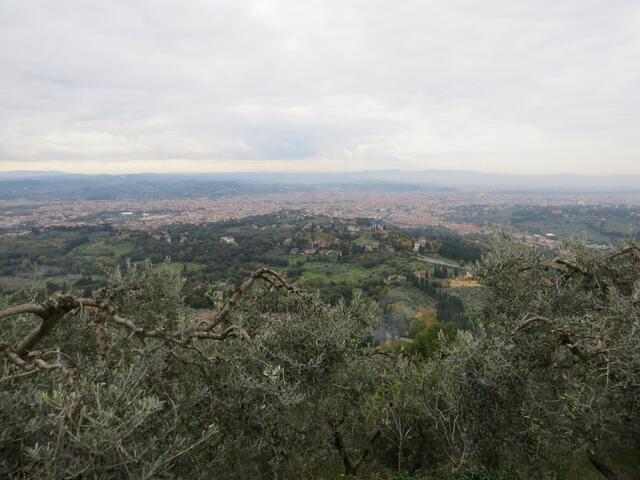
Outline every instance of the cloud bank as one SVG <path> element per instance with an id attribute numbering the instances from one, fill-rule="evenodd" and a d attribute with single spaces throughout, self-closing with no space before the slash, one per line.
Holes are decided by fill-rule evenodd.
<path id="1" fill-rule="evenodd" d="M 55 169 L 90 172 L 268 170 L 454 169 L 517 173 L 640 173 L 640 4 L 636 1 L 553 0 L 472 0 L 391 2 L 375 0 L 208 1 L 64 0 L 55 1 L 0 0 L 0 169 Z"/>

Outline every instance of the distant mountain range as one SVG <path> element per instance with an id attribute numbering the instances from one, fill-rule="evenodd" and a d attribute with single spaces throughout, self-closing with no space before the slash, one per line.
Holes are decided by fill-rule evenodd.
<path id="1" fill-rule="evenodd" d="M 322 187 L 332 186 L 362 191 L 452 191 L 521 192 L 608 192 L 615 193 L 640 192 L 640 176 L 586 176 L 565 174 L 561 175 L 514 175 L 459 171 L 433 170 L 413 171 L 387 170 L 334 173 L 254 172 L 240 173 L 199 173 L 165 174 L 149 173 L 118 175 L 77 174 L 53 171 L 22 171 L 0 172 L 0 199 L 43 199 L 48 198 L 89 200 L 127 198 L 156 198 L 217 196 L 235 194 L 270 193 L 307 190 Z"/>
<path id="2" fill-rule="evenodd" d="M 0 199 L 61 200 L 100 200 L 141 199 L 213 197 L 241 194 L 278 193 L 290 191 L 292 187 L 276 184 L 242 182 L 224 179 L 198 178 L 194 176 L 146 174 L 124 175 L 90 175 L 68 174 L 57 172 L 9 172 L 0 174 Z"/>
<path id="3" fill-rule="evenodd" d="M 379 183 L 400 184 L 451 189 L 477 189 L 491 191 L 538 191 L 553 190 L 557 191 L 572 190 L 615 191 L 640 191 L 640 175 L 587 176 L 567 174 L 545 175 L 520 175 L 485 173 L 470 171 L 440 170 L 407 171 L 397 170 L 386 170 L 384 171 L 366 171 L 335 173 L 235 173 L 213 174 L 218 178 L 225 178 L 240 181 L 301 184 L 334 184 L 341 185 L 348 184 Z"/>

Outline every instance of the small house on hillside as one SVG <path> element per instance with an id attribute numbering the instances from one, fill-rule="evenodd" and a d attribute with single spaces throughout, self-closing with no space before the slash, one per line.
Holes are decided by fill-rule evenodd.
<path id="1" fill-rule="evenodd" d="M 221 238 L 220 236 L 220 241 L 224 242 L 225 243 L 235 245 L 237 244 L 235 238 L 232 236 L 222 236 Z"/>

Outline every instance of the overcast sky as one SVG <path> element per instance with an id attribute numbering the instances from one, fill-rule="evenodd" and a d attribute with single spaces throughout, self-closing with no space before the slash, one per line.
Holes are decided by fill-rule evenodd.
<path id="1" fill-rule="evenodd" d="M 640 0 L 420 0 L 162 1 L 0 0 L 0 170 L 26 169 L 107 172 L 144 171 L 451 169 L 520 173 L 640 174 Z"/>

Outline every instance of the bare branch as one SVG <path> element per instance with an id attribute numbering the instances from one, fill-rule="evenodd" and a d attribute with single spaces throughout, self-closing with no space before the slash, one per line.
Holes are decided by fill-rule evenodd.
<path id="1" fill-rule="evenodd" d="M 37 315 L 41 317 L 46 314 L 46 310 L 42 305 L 34 304 L 24 304 L 13 307 L 11 307 L 1 310 L 0 311 L 0 319 L 9 317 L 21 314 L 27 314 L 29 313 Z"/>
<path id="2" fill-rule="evenodd" d="M 216 326 L 222 323 L 227 319 L 231 312 L 245 293 L 252 287 L 256 280 L 261 279 L 272 285 L 276 288 L 282 288 L 301 297 L 307 298 L 309 296 L 297 287 L 287 282 L 279 273 L 272 269 L 266 268 L 259 268 L 247 277 L 236 289 L 220 311 L 216 313 L 212 320 L 207 323 L 206 330 L 211 330 Z"/>
<path id="3" fill-rule="evenodd" d="M 610 260 L 630 253 L 632 254 L 637 258 L 640 253 L 640 247 L 633 242 L 631 240 L 626 247 L 615 253 L 607 257 Z"/>
<path id="4" fill-rule="evenodd" d="M 534 316 L 530 317 L 525 317 L 521 322 L 516 325 L 512 331 L 512 334 L 514 334 L 534 323 L 541 322 L 546 324 L 551 327 L 555 327 L 555 322 L 552 320 L 545 317 L 539 316 Z"/>
<path id="5" fill-rule="evenodd" d="M 565 266 L 566 267 L 575 272 L 577 272 L 581 273 L 586 276 L 592 276 L 592 274 L 583 268 L 567 260 L 560 258 L 556 258 L 555 260 L 554 258 L 554 263 Z"/>

